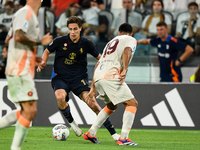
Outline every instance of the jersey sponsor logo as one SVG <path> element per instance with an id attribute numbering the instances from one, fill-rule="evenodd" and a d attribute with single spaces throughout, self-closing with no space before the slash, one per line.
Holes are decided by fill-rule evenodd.
<path id="1" fill-rule="evenodd" d="M 166 99 L 169 104 L 170 109 L 169 109 L 164 100 L 160 102 L 152 107 L 159 122 L 161 126 L 175 127 L 177 125 L 174 120 L 178 120 L 177 121 L 180 127 L 195 127 L 192 118 L 191 118 L 187 109 L 183 102 L 183 101 L 177 89 L 175 88 L 165 94 Z M 158 126 L 158 125 L 152 113 L 151 113 L 147 115 L 140 120 L 143 126 Z M 170 110 L 172 110 L 171 112 L 170 114 Z M 173 113 L 174 115 L 171 114 Z"/>
<path id="2" fill-rule="evenodd" d="M 169 58 L 170 56 L 170 54 L 168 53 L 163 53 L 159 52 L 158 55 L 161 57 Z"/>

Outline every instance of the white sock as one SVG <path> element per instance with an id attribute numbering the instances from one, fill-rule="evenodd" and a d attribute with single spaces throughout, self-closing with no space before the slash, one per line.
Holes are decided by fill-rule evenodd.
<path id="1" fill-rule="evenodd" d="M 111 115 L 113 111 L 107 108 L 107 107 L 108 106 L 104 107 L 105 108 L 101 110 L 98 115 L 95 121 L 89 130 L 90 135 L 94 137 L 95 136 L 97 131 L 102 125 L 105 121 L 110 115 L 110 113 Z"/>
<path id="2" fill-rule="evenodd" d="M 72 126 L 77 126 L 77 124 L 73 119 L 73 122 L 69 123 L 71 127 Z"/>
<path id="3" fill-rule="evenodd" d="M 127 107 L 126 108 L 123 115 L 123 122 L 121 134 L 120 138 L 123 139 L 129 138 L 128 137 L 129 133 L 133 124 L 133 123 L 135 116 L 135 115 L 137 108 L 132 106 L 128 106 L 129 107 L 127 111 Z M 132 110 L 133 108 L 133 112 Z"/>
<path id="4" fill-rule="evenodd" d="M 0 129 L 2 129 L 10 126 L 16 123 L 17 121 L 17 114 L 18 112 L 20 116 L 20 110 L 13 110 L 13 111 L 7 114 L 0 119 Z"/>
<path id="5" fill-rule="evenodd" d="M 22 116 L 21 115 L 16 124 L 15 131 L 11 147 L 11 150 L 18 150 L 18 149 L 20 150 L 23 143 L 25 139 L 28 132 L 29 127 L 30 123 L 31 122 Z"/>

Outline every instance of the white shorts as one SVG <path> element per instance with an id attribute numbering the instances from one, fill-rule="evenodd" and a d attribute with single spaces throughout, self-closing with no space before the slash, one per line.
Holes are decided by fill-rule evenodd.
<path id="1" fill-rule="evenodd" d="M 115 105 L 126 101 L 134 98 L 134 96 L 129 88 L 125 82 L 121 84 L 119 79 L 101 79 L 95 82 L 95 86 L 99 94 L 97 97 L 98 98 L 103 99 L 105 103 L 109 103 L 111 102 Z"/>
<path id="2" fill-rule="evenodd" d="M 8 87 L 11 97 L 12 101 L 16 103 L 27 101 L 36 100 L 38 100 L 38 97 L 37 92 L 35 86 L 35 84 L 30 74 L 26 75 L 20 76 L 6 76 L 8 83 Z"/>

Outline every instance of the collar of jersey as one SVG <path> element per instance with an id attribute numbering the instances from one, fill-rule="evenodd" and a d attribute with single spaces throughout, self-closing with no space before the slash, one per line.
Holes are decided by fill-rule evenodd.
<path id="1" fill-rule="evenodd" d="M 168 34 L 168 39 L 167 37 L 166 42 L 169 42 L 171 37 L 173 36 L 169 35 Z"/>
<path id="2" fill-rule="evenodd" d="M 76 44 L 80 45 L 81 41 L 81 37 L 82 39 L 81 35 L 80 38 L 78 42 L 76 43 L 74 43 L 70 38 L 68 33 L 68 37 L 67 35 L 69 43 L 70 44 Z"/>

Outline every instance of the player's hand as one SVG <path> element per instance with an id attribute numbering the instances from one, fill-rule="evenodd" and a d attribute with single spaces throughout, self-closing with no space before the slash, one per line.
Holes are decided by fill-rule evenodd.
<path id="1" fill-rule="evenodd" d="M 38 56 L 35 56 L 35 63 L 36 61 L 35 65 L 38 66 L 41 64 L 42 60 L 42 58 Z"/>
<path id="2" fill-rule="evenodd" d="M 180 63 L 177 59 L 175 62 L 175 66 L 180 66 Z"/>
<path id="3" fill-rule="evenodd" d="M 40 71 L 46 67 L 46 63 L 43 61 L 42 60 L 41 64 L 38 65 L 37 72 L 42 72 Z"/>
<path id="4" fill-rule="evenodd" d="M 50 34 L 51 33 L 47 33 L 46 36 L 45 34 L 41 40 L 41 44 L 43 45 L 47 45 L 51 43 L 53 38 Z"/>
<path id="5" fill-rule="evenodd" d="M 127 70 L 124 69 L 120 74 L 119 80 L 120 78 L 120 83 L 121 85 L 124 81 L 126 76 Z"/>
<path id="6" fill-rule="evenodd" d="M 95 87 L 93 89 L 91 86 L 91 88 L 85 99 L 88 100 L 92 99 L 92 98 L 97 96 L 97 91 Z"/>

